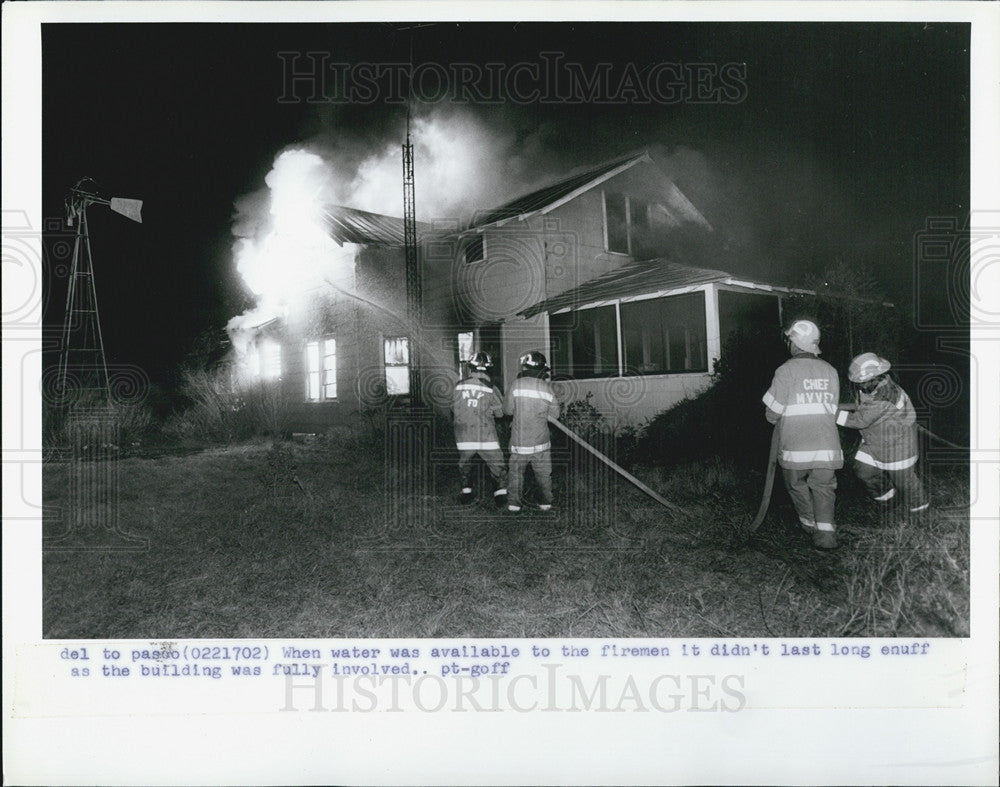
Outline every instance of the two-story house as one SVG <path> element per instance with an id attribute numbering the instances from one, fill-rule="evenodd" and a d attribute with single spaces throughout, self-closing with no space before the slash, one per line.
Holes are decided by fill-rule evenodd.
<path id="1" fill-rule="evenodd" d="M 271 374 L 279 374 L 298 429 L 316 430 L 390 397 L 409 395 L 409 366 L 419 364 L 422 401 L 444 412 L 465 360 L 479 349 L 491 352 L 496 360 L 496 382 L 504 388 L 517 376 L 519 355 L 535 348 L 545 353 L 564 402 L 592 394 L 595 406 L 619 421 L 638 423 L 706 388 L 726 334 L 750 321 L 780 327 L 783 297 L 810 292 L 778 286 L 726 272 L 739 264 L 716 239 L 712 226 L 645 151 L 579 171 L 494 209 L 478 213 L 467 227 L 424 225 L 419 226 L 419 266 L 422 294 L 420 326 L 407 322 L 403 220 L 343 207 L 328 209 L 330 237 L 356 246 L 354 282 L 318 293 L 307 313 L 263 328 L 259 346 L 271 346 Z"/>

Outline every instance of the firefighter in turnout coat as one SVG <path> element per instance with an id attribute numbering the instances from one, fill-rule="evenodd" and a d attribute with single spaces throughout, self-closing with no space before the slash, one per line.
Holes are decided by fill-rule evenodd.
<path id="1" fill-rule="evenodd" d="M 890 362 L 872 353 L 864 353 L 851 360 L 847 377 L 857 388 L 857 406 L 853 412 L 843 409 L 838 413 L 837 424 L 860 431 L 862 441 L 855 457 L 854 469 L 873 499 L 881 503 L 887 503 L 894 498 L 898 490 L 911 514 L 918 515 L 930 507 L 922 483 L 915 470 L 919 454 L 915 411 L 909 397 L 889 376 Z"/>
<path id="2" fill-rule="evenodd" d="M 785 333 L 792 357 L 777 369 L 770 387 L 763 397 L 766 417 L 779 431 L 778 463 L 801 525 L 812 537 L 814 546 L 825 550 L 836 547 L 834 515 L 836 482 L 835 470 L 843 467 L 843 458 L 836 421 L 839 398 L 839 377 L 834 367 L 818 358 L 820 333 L 816 324 L 808 320 L 796 320 Z"/>
<path id="3" fill-rule="evenodd" d="M 462 481 L 462 502 L 469 503 L 474 499 L 472 484 L 472 461 L 478 453 L 484 460 L 496 484 L 494 498 L 501 504 L 507 492 L 507 472 L 495 425 L 495 419 L 503 416 L 503 401 L 497 388 L 491 384 L 488 371 L 493 362 L 486 352 L 477 352 L 469 362 L 470 374 L 457 383 L 454 390 L 452 408 L 454 423 L 456 446 L 459 452 L 459 469 Z"/>
<path id="4" fill-rule="evenodd" d="M 504 413 L 513 416 L 511 429 L 509 471 L 510 479 L 508 506 L 510 512 L 520 512 L 523 479 L 526 468 L 530 465 L 541 494 L 542 501 L 539 507 L 543 512 L 552 508 L 551 447 L 548 417 L 559 418 L 560 407 L 547 376 L 549 370 L 543 353 L 532 351 L 520 356 L 521 371 L 505 396 Z"/>

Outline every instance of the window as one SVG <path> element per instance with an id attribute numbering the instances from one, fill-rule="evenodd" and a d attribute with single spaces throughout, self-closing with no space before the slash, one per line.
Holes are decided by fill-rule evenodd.
<path id="1" fill-rule="evenodd" d="M 485 259 L 485 250 L 484 235 L 480 235 L 470 240 L 466 246 L 464 252 L 464 258 L 466 263 L 471 263 L 481 261 Z"/>
<path id="2" fill-rule="evenodd" d="M 581 379 L 618 375 L 618 348 L 615 309 L 609 306 L 550 316 L 550 334 L 552 338 L 553 373 L 558 377 Z"/>
<path id="3" fill-rule="evenodd" d="M 630 373 L 653 374 L 708 371 L 706 344 L 705 294 L 698 292 L 621 304 L 620 308 L 626 366 Z"/>
<path id="4" fill-rule="evenodd" d="M 404 395 L 409 394 L 409 353 L 407 337 L 392 337 L 384 339 L 384 354 L 386 385 L 387 393 L 391 395 Z"/>
<path id="5" fill-rule="evenodd" d="M 608 251 L 617 252 L 627 254 L 629 251 L 627 213 L 627 199 L 624 194 L 609 192 L 605 192 L 606 247 Z"/>
<path id="6" fill-rule="evenodd" d="M 629 209 L 629 229 L 632 246 L 635 246 L 637 239 L 642 235 L 648 233 L 649 227 L 649 210 L 646 202 L 634 197 L 628 197 Z"/>
<path id="7" fill-rule="evenodd" d="M 636 254 L 641 242 L 649 234 L 649 207 L 645 201 L 622 193 L 614 192 L 604 192 L 606 247 L 607 251 L 628 254 Z"/>
<path id="8" fill-rule="evenodd" d="M 265 380 L 275 380 L 280 379 L 282 370 L 281 359 L 281 346 L 276 341 L 265 339 L 260 342 L 257 347 L 257 363 L 259 376 Z"/>
<path id="9" fill-rule="evenodd" d="M 335 399 L 337 395 L 336 386 L 336 339 L 328 338 L 320 341 L 306 343 L 305 354 L 306 380 L 306 397 L 308 401 L 321 401 Z"/>
<path id="10" fill-rule="evenodd" d="M 457 334 L 457 343 L 458 365 L 459 373 L 463 374 L 463 364 L 471 359 L 474 352 L 474 336 L 473 332 L 461 332 Z"/>

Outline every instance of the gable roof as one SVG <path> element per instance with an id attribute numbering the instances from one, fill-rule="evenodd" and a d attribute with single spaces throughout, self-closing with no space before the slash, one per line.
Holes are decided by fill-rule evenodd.
<path id="1" fill-rule="evenodd" d="M 687 265 L 659 257 L 626 265 L 538 303 L 518 313 L 522 317 L 529 318 L 543 312 L 555 313 L 581 307 L 605 305 L 619 300 L 626 301 L 677 293 L 709 283 L 716 282 L 743 289 L 797 295 L 817 295 L 814 290 L 764 283 L 718 270 Z M 882 302 L 881 306 L 892 307 L 891 302 Z M 831 297 L 847 297 L 831 294 Z"/>
<path id="2" fill-rule="evenodd" d="M 501 226 L 513 220 L 524 220 L 537 213 L 546 213 L 641 163 L 655 165 L 647 150 L 610 160 L 575 173 L 554 183 L 516 198 L 497 208 L 479 213 L 475 216 L 469 229 L 481 229 L 491 226 Z M 671 190 L 666 196 L 668 205 L 682 218 L 702 224 L 710 229 L 710 225 L 671 181 Z"/>
<path id="3" fill-rule="evenodd" d="M 322 210 L 322 216 L 326 224 L 329 236 L 340 245 L 347 243 L 367 245 L 405 246 L 404 219 L 337 205 L 327 205 Z M 417 222 L 418 230 L 426 226 L 423 222 Z"/>

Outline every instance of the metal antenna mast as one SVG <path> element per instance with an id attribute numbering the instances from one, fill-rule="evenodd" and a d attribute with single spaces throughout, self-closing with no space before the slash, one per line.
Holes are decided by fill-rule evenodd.
<path id="1" fill-rule="evenodd" d="M 70 374 L 74 374 L 75 392 L 79 394 L 83 402 L 110 404 L 110 384 L 100 323 L 86 208 L 93 204 L 107 205 L 115 212 L 141 223 L 141 201 L 121 198 L 104 199 L 89 189 L 96 184 L 89 178 L 82 178 L 66 196 L 67 226 L 76 226 L 76 230 L 57 377 L 57 392 L 65 404 L 72 400 L 69 394 Z"/>
<path id="2" fill-rule="evenodd" d="M 421 283 L 418 265 L 415 205 L 414 157 L 410 134 L 412 91 L 412 32 L 410 42 L 410 70 L 408 75 L 407 98 L 406 139 L 402 147 L 403 171 L 403 181 L 405 269 L 407 304 L 407 318 L 414 332 L 420 332 L 422 326 Z M 409 382 L 411 402 L 415 405 L 419 405 L 421 401 L 419 358 L 418 348 L 420 344 L 420 336 L 414 336 L 409 344 Z"/>

